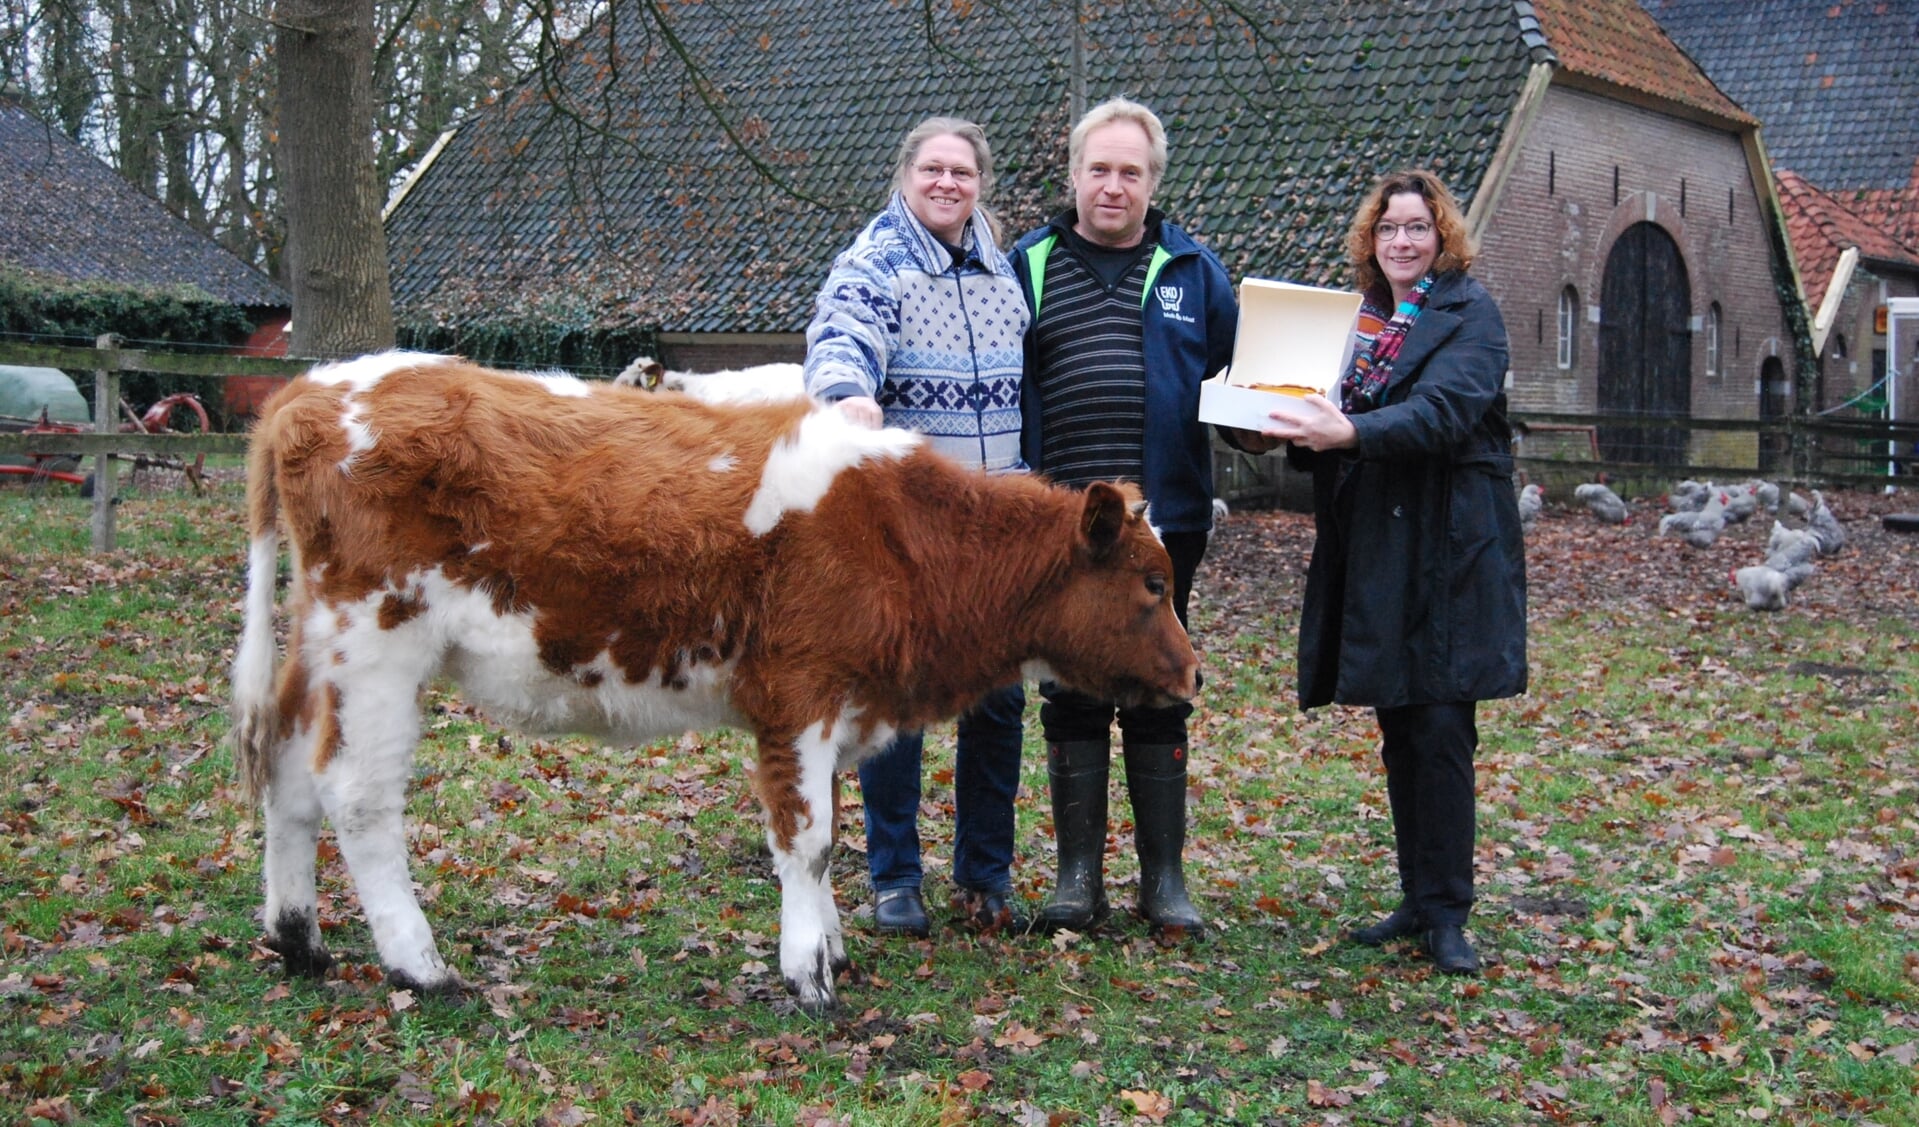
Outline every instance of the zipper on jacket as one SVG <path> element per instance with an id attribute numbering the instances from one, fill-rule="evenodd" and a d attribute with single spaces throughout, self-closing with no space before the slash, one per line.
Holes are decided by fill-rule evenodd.
<path id="1" fill-rule="evenodd" d="M 984 395 L 982 390 L 976 338 L 964 289 L 962 269 L 964 263 L 952 263 L 948 272 L 953 280 L 959 307 L 968 337 L 968 352 L 972 369 L 972 386 L 968 394 L 975 411 L 975 435 L 981 469 L 986 469 L 988 465 L 984 431 Z M 989 277 L 994 276 L 989 268 L 983 271 Z"/>

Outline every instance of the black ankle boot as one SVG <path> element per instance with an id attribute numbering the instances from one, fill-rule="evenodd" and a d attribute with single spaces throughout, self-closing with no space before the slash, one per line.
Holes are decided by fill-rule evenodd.
<path id="1" fill-rule="evenodd" d="M 1426 933 L 1423 945 L 1438 970 L 1447 975 L 1477 975 L 1481 964 L 1474 949 L 1464 935 L 1462 928 L 1456 925 L 1435 925 Z"/>
<path id="2" fill-rule="evenodd" d="M 1419 934 L 1425 930 L 1425 925 L 1419 913 L 1407 905 L 1402 904 L 1386 917 L 1369 926 L 1354 929 L 1348 934 L 1352 941 L 1367 946 L 1378 947 L 1387 942 Z"/>
<path id="3" fill-rule="evenodd" d="M 1140 864 L 1139 912 L 1159 931 L 1178 929 L 1191 936 L 1200 936 L 1204 922 L 1188 897 L 1183 874 L 1183 847 L 1186 834 L 1186 746 L 1178 744 L 1128 744 L 1124 748 L 1127 784 L 1134 815 L 1136 847 Z"/>
<path id="4" fill-rule="evenodd" d="M 1106 740 L 1048 743 L 1048 771 L 1058 853 L 1058 883 L 1053 896 L 1032 919 L 1035 929 L 1049 933 L 1061 930 L 1084 931 L 1099 923 L 1109 911 L 1103 888 L 1103 857 L 1107 828 L 1110 745 Z"/>

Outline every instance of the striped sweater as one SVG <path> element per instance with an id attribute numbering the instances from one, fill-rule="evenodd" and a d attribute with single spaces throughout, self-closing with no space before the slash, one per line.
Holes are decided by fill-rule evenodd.
<path id="1" fill-rule="evenodd" d="M 817 296 L 815 315 L 807 330 L 806 389 L 828 402 L 861 395 L 877 400 L 888 424 L 924 433 L 933 449 L 954 459 L 995 472 L 1025 469 L 1020 453 L 1022 421 L 1020 393 L 1024 361 L 1023 339 L 1030 319 L 1025 300 L 1011 266 L 980 221 L 969 222 L 960 263 L 911 213 L 899 193 L 836 260 Z"/>

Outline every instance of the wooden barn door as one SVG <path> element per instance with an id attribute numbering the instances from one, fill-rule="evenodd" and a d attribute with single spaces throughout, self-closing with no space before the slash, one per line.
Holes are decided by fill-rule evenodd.
<path id="1" fill-rule="evenodd" d="M 1791 401 L 1791 385 L 1784 365 L 1778 357 L 1768 357 L 1762 364 L 1760 376 L 1761 383 L 1760 416 L 1763 422 L 1782 422 L 1789 416 Z M 1763 433 L 1759 445 L 1759 464 L 1763 471 L 1776 472 L 1788 469 L 1790 461 L 1790 436 L 1782 433 Z"/>
<path id="2" fill-rule="evenodd" d="M 1664 230 L 1647 221 L 1628 228 L 1617 240 L 1607 260 L 1602 283 L 1598 368 L 1598 409 L 1603 413 L 1619 412 L 1658 417 L 1687 418 L 1690 412 L 1691 307 L 1689 281 L 1678 247 Z M 1599 429 L 1602 456 L 1607 460 L 1681 467 L 1686 462 L 1687 432 L 1682 429 L 1612 426 Z"/>

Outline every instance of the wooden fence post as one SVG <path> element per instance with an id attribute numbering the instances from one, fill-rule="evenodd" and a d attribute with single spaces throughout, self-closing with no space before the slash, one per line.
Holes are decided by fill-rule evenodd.
<path id="1" fill-rule="evenodd" d="M 92 525 L 92 550 L 96 555 L 114 551 L 116 476 L 112 453 L 104 449 L 94 456 L 94 475 Z M 94 423 L 97 434 L 113 434 L 117 429 L 119 394 L 119 375 L 116 356 L 107 356 L 95 371 Z M 115 334 L 108 333 L 96 337 L 96 350 L 117 350 L 121 339 Z"/>

